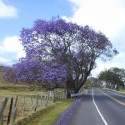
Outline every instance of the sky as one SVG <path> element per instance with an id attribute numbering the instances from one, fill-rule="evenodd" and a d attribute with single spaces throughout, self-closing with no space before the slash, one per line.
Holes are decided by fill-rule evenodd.
<path id="1" fill-rule="evenodd" d="M 24 27 L 26 28 L 30 28 L 33 26 L 33 22 L 38 19 L 42 19 L 49 20 L 53 17 L 59 16 L 69 21 L 71 21 L 83 26 L 88 25 L 97 31 L 100 31 L 104 33 L 109 39 L 113 45 L 113 47 L 117 49 L 120 53 L 116 56 L 110 61 L 104 62 L 100 60 L 97 60 L 97 67 L 92 72 L 93 76 L 97 76 L 98 75 L 100 71 L 104 70 L 106 68 L 114 67 L 125 68 L 125 13 L 125 0 L 31 0 L 0 0 L 0 65 L 6 65 L 10 66 L 18 61 L 20 57 L 25 57 L 25 53 L 19 41 L 20 36 L 20 32 Z"/>

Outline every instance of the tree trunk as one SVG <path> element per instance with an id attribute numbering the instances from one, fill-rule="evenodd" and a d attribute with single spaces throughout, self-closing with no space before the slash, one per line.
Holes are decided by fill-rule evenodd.
<path id="1" fill-rule="evenodd" d="M 77 87 L 75 90 L 74 88 L 74 93 L 78 93 L 79 91 L 79 89 Z"/>
<path id="2" fill-rule="evenodd" d="M 79 84 L 77 83 L 78 84 L 76 88 L 73 78 L 70 76 L 67 78 L 66 85 L 67 94 L 67 98 L 71 98 L 71 94 L 72 90 L 74 93 L 78 93 L 80 89 L 85 83 L 87 79 L 88 75 L 86 75 L 83 81 L 82 80 Z"/>
<path id="3" fill-rule="evenodd" d="M 117 84 L 116 90 L 118 91 L 119 90 L 119 86 Z"/>
<path id="4" fill-rule="evenodd" d="M 70 82 L 72 82 L 70 78 L 71 77 L 67 78 L 66 85 L 67 97 L 67 99 L 71 98 L 71 86 L 69 85 L 73 84 Z"/>
<path id="5" fill-rule="evenodd" d="M 87 79 L 88 75 L 86 75 L 83 81 L 81 81 L 77 87 L 77 88 L 74 89 L 74 93 L 78 93 L 81 88 L 85 83 Z"/>
<path id="6" fill-rule="evenodd" d="M 67 99 L 71 98 L 71 94 L 70 91 L 67 91 Z"/>

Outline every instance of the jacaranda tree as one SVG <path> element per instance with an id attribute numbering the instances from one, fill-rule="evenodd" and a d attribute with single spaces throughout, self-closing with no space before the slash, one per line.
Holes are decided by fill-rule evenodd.
<path id="1" fill-rule="evenodd" d="M 26 57 L 21 59 L 20 59 L 19 63 L 14 65 L 11 69 L 13 72 L 5 72 L 4 77 L 6 79 L 8 79 L 8 74 L 10 75 L 9 80 L 13 81 L 10 74 L 15 72 L 16 81 L 21 82 L 25 82 L 34 83 L 36 82 L 41 85 L 47 87 L 60 86 L 64 86 L 67 91 L 67 97 L 70 97 L 71 92 L 77 93 L 81 87 L 85 84 L 87 78 L 90 74 L 91 70 L 95 67 L 95 63 L 96 59 L 100 58 L 104 59 L 111 58 L 118 53 L 117 50 L 112 48 L 112 44 L 104 34 L 100 32 L 95 31 L 87 25 L 83 27 L 71 22 L 67 22 L 66 20 L 60 18 L 56 18 L 49 21 L 43 20 L 35 20 L 33 27 L 29 29 L 25 28 L 21 31 L 20 39 L 26 53 Z"/>

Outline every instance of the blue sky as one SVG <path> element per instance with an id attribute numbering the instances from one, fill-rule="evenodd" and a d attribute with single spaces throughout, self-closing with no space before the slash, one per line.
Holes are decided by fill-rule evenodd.
<path id="1" fill-rule="evenodd" d="M 32 27 L 34 21 L 38 19 L 44 19 L 48 20 L 58 15 L 68 20 L 84 26 L 84 25 L 88 25 L 97 30 L 101 31 L 106 34 L 106 35 L 112 43 L 115 49 L 116 48 L 117 48 L 120 54 L 117 56 L 111 61 L 106 63 L 99 60 L 97 60 L 97 67 L 93 72 L 94 75 L 99 73 L 99 72 L 105 68 L 114 67 L 121 67 L 125 68 L 125 13 L 125 1 L 123 0 L 31 0 L 0 0 L 0 65 L 11 65 L 17 61 L 20 57 L 25 56 L 25 54 L 22 47 L 18 41 L 21 29 L 24 27 L 28 28 Z"/>
<path id="2" fill-rule="evenodd" d="M 68 17 L 69 15 L 70 17 L 72 13 L 71 10 L 70 3 L 68 1 L 64 0 L 30 0 L 2 0 L 3 4 L 5 4 L 5 6 L 9 6 L 7 5 L 14 7 L 16 12 L 15 16 L 11 17 L 12 18 L 6 17 L 0 18 L 0 28 L 1 26 L 0 35 L 0 39 L 7 36 L 7 35 L 11 36 L 14 35 L 18 35 L 21 33 L 19 32 L 22 28 L 23 27 L 31 27 L 33 23 L 33 21 L 40 18 L 41 19 L 45 19 L 49 20 L 52 16 L 58 16 L 56 15 L 64 16 L 64 15 Z"/>
<path id="3" fill-rule="evenodd" d="M 0 22 L 0 44 L 1 48 L 5 48 L 6 49 L 10 47 L 13 49 L 14 47 L 3 45 L 5 43 L 5 39 L 9 38 L 6 43 L 6 44 L 9 42 L 10 44 L 13 42 L 8 40 L 15 40 L 14 44 L 16 42 L 17 38 L 18 37 L 20 36 L 20 32 L 23 27 L 29 28 L 32 27 L 34 21 L 38 19 L 44 19 L 49 20 L 53 17 L 58 16 L 56 15 L 62 16 L 66 16 L 68 17 L 72 15 L 72 11 L 71 6 L 69 2 L 65 0 L 32 0 L 34 1 L 28 0 L 0 0 Z M 15 49 L 15 51 L 11 51 L 3 50 L 4 51 L 0 53 L 0 57 L 7 60 L 2 60 L 1 58 L 0 62 L 2 65 L 5 61 L 5 63 L 10 64 L 18 60 L 18 50 Z M 20 45 L 13 45 L 12 43 L 12 45 L 16 47 Z M 1 13 L 5 13 L 2 17 L 2 14 Z"/>

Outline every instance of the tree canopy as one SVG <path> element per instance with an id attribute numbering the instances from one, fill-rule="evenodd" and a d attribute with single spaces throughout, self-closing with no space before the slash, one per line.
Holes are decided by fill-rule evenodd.
<path id="1" fill-rule="evenodd" d="M 100 87 L 104 84 L 103 83 L 99 78 L 95 77 L 89 77 L 88 80 L 90 82 L 91 86 L 96 87 Z"/>
<path id="2" fill-rule="evenodd" d="M 26 53 L 26 58 L 21 58 L 19 62 L 12 67 L 7 70 L 6 71 L 3 77 L 7 80 L 13 82 L 20 82 L 37 83 L 43 86 L 48 87 L 56 87 L 62 86 L 66 88 L 68 95 L 72 92 L 76 93 L 85 83 L 91 71 L 95 66 L 95 62 L 97 58 L 107 59 L 111 59 L 114 55 L 118 54 L 117 50 L 113 48 L 111 43 L 105 35 L 101 32 L 97 32 L 87 25 L 85 26 L 81 26 L 71 22 L 67 22 L 66 20 L 59 18 L 54 18 L 50 21 L 42 20 L 36 20 L 32 28 L 23 28 L 21 32 L 20 39 Z M 13 75 L 14 73 L 14 77 L 12 77 Z"/>
<path id="3" fill-rule="evenodd" d="M 111 88 L 111 87 L 115 88 L 116 85 L 118 90 L 119 86 L 123 86 L 124 88 L 125 78 L 125 69 L 121 68 L 113 67 L 111 68 L 107 70 L 107 69 L 101 72 L 100 73 L 98 77 L 99 79 L 105 81 L 107 86 Z"/>

